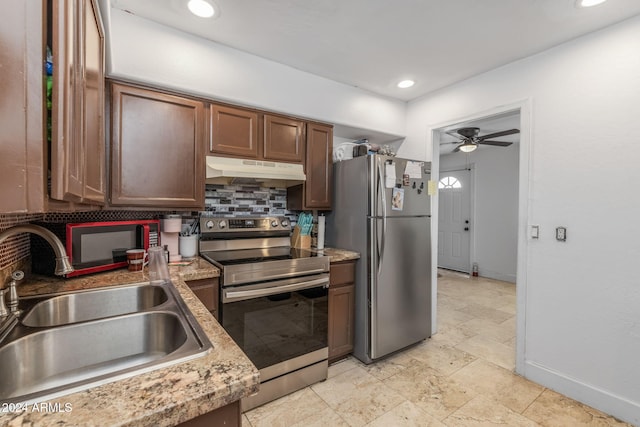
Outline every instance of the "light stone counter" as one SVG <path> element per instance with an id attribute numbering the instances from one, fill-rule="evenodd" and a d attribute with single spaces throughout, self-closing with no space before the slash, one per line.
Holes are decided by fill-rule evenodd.
<path id="1" fill-rule="evenodd" d="M 312 248 L 311 251 L 315 253 L 321 253 L 330 257 L 330 263 L 360 259 L 360 253 L 348 250 L 335 248 L 328 248 L 326 247 L 322 250 Z"/>
<path id="2" fill-rule="evenodd" d="M 170 266 L 172 282 L 213 345 L 213 349 L 199 358 L 50 400 L 49 411 L 37 412 L 30 405 L 25 412 L 0 413 L 0 426 L 172 426 L 231 403 L 256 392 L 259 386 L 259 374 L 255 367 L 186 285 L 185 281 L 218 277 L 219 270 L 204 260 L 198 258 L 187 266 Z M 18 288 L 21 295 L 38 294 L 78 290 L 148 281 L 146 272 L 129 272 L 125 269 L 64 280 L 52 278 L 29 278 Z M 0 369 L 12 369 L 3 365 Z"/>

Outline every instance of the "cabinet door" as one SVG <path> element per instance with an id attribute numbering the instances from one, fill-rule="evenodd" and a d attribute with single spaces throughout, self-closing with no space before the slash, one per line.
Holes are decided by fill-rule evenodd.
<path id="1" fill-rule="evenodd" d="M 304 185 L 304 189 L 305 209 L 331 209 L 332 187 L 332 173 L 333 127 L 326 125 L 307 123 L 307 130 L 306 155 L 306 181 Z"/>
<path id="2" fill-rule="evenodd" d="M 84 0 L 82 28 L 84 36 L 80 37 L 82 57 L 81 80 L 82 105 L 81 136 L 83 143 L 83 189 L 82 202 L 104 204 L 106 195 L 106 160 L 104 126 L 104 36 L 95 0 Z"/>
<path id="3" fill-rule="evenodd" d="M 329 289 L 329 314 L 328 337 L 329 359 L 333 359 L 349 354 L 353 349 L 354 311 L 355 297 L 355 284 L 347 285 Z"/>
<path id="4" fill-rule="evenodd" d="M 264 117 L 263 147 L 264 153 L 264 158 L 268 160 L 302 163 L 304 158 L 304 147 L 305 143 L 304 134 L 304 122 L 284 117 L 265 114 Z"/>
<path id="5" fill-rule="evenodd" d="M 54 66 L 52 100 L 51 171 L 51 199 L 88 203 L 104 204 L 105 198 L 104 96 L 104 37 L 97 7 L 93 0 L 71 1 L 60 0 L 51 3 L 52 37 L 52 49 Z"/>
<path id="6" fill-rule="evenodd" d="M 78 18 L 80 11 L 80 2 L 71 0 L 47 2 L 51 8 L 53 75 L 52 95 L 51 142 L 50 152 L 51 156 L 50 168 L 51 172 L 51 198 L 56 200 L 81 201 L 83 192 L 82 163 L 83 152 L 81 143 L 79 122 L 75 122 L 80 117 L 81 103 L 80 93 L 77 89 L 78 71 Z"/>
<path id="7" fill-rule="evenodd" d="M 111 204 L 125 206 L 151 206 L 161 208 L 176 207 L 201 209 L 204 205 L 204 128 L 203 117 L 204 105 L 198 101 L 145 89 L 113 83 L 112 88 L 111 106 L 112 136 L 112 167 Z"/>
<path id="8" fill-rule="evenodd" d="M 260 155 L 258 141 L 258 113 L 254 111 L 245 109 L 212 104 L 209 109 L 209 149 L 210 153 L 242 157 L 245 158 L 257 159 Z"/>
<path id="9" fill-rule="evenodd" d="M 46 170 L 42 169 L 45 162 L 43 146 L 44 100 L 42 59 L 44 58 L 42 17 L 43 13 L 43 3 L 38 1 L 0 2 L 0 15 L 3 21 L 0 30 L 1 47 L 0 52 L 0 90 L 3 100 L 0 107 L 0 168 L 2 175 L 0 182 L 0 213 L 16 213 L 39 212 L 44 211 Z"/>

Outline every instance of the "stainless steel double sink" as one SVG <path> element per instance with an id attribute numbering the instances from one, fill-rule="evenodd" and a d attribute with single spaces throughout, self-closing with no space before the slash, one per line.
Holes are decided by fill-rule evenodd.
<path id="1" fill-rule="evenodd" d="M 180 296 L 170 282 L 143 283 L 53 295 L 22 298 L 20 304 L 25 313 L 12 331 L 0 341 L 0 401 L 8 403 L 30 403 L 39 402 L 192 359 L 207 353 L 213 347 Z"/>

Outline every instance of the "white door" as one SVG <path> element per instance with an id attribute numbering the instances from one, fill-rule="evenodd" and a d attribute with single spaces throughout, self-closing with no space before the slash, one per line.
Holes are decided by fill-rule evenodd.
<path id="1" fill-rule="evenodd" d="M 470 262 L 470 238 L 472 222 L 470 216 L 470 201 L 471 197 L 470 184 L 470 170 L 457 170 L 455 171 L 444 171 L 440 172 L 439 191 L 439 213 L 438 236 L 438 267 L 469 273 L 471 269 Z"/>

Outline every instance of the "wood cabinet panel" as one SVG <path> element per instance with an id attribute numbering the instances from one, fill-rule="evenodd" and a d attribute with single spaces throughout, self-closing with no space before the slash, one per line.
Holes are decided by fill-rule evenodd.
<path id="1" fill-rule="evenodd" d="M 305 202 L 306 208 L 327 209 L 331 209 L 332 185 L 332 178 L 333 166 L 332 161 L 333 139 L 333 129 L 331 126 L 309 123 L 307 126 L 307 139 L 306 170 L 307 180 L 305 183 Z"/>
<path id="2" fill-rule="evenodd" d="M 198 298 L 213 315 L 218 320 L 219 287 L 219 282 L 218 278 L 213 278 L 211 279 L 205 279 L 189 281 L 185 282 Z"/>
<path id="3" fill-rule="evenodd" d="M 0 14 L 3 20 L 0 30 L 0 39 L 2 43 L 0 50 L 0 62 L 1 66 L 0 91 L 4 100 L 0 105 L 0 168 L 2 175 L 0 182 L 1 213 L 43 212 L 46 193 L 45 179 L 46 175 L 43 138 L 44 134 L 44 99 L 42 61 L 44 57 L 42 15 L 43 17 L 43 3 L 35 1 L 20 2 L 0 2 Z"/>
<path id="4" fill-rule="evenodd" d="M 289 118 L 274 115 L 264 114 L 263 119 L 264 126 L 263 135 L 263 148 L 264 158 L 268 160 L 302 163 L 304 159 L 305 146 L 304 129 L 305 129 L 304 122 Z"/>
<path id="5" fill-rule="evenodd" d="M 352 284 L 329 289 L 329 324 L 328 328 L 329 342 L 329 359 L 335 359 L 350 353 L 353 349 L 354 310 L 355 298 L 355 285 Z"/>
<path id="6" fill-rule="evenodd" d="M 212 104 L 209 108 L 209 114 L 208 118 L 209 126 L 209 150 L 211 154 L 221 154 L 255 159 L 260 157 L 258 139 L 258 123 L 259 117 L 257 112 L 251 110 L 226 106 Z"/>
<path id="7" fill-rule="evenodd" d="M 330 267 L 329 308 L 328 320 L 329 318 L 328 334 L 329 361 L 332 362 L 344 357 L 352 352 L 354 339 L 355 317 L 355 265 L 356 261 L 345 261 L 347 262 L 332 263 Z"/>
<path id="8" fill-rule="evenodd" d="M 306 132 L 306 144 L 305 165 L 306 181 L 300 185 L 289 187 L 287 191 L 287 206 L 289 210 L 306 210 L 311 209 L 330 210 L 332 202 L 333 168 L 332 158 L 333 154 L 333 126 L 313 123 L 307 123 Z"/>
<path id="9" fill-rule="evenodd" d="M 241 416 L 241 411 L 240 400 L 232 403 L 177 425 L 180 427 L 214 427 L 218 426 L 239 427 L 242 425 Z"/>
<path id="10" fill-rule="evenodd" d="M 331 264 L 330 277 L 330 286 L 334 287 L 340 285 L 354 283 L 355 279 L 355 262 L 343 262 L 339 263 L 335 263 Z"/>
<path id="11" fill-rule="evenodd" d="M 82 82 L 83 105 L 81 126 L 83 146 L 83 188 L 82 201 L 86 203 L 91 202 L 104 205 L 106 196 L 106 156 L 104 126 L 104 86 L 104 36 L 95 1 L 84 0 L 83 21 L 84 36 L 80 39 L 83 44 L 81 51 L 83 53 Z"/>
<path id="12" fill-rule="evenodd" d="M 47 3 L 51 9 L 53 72 L 51 135 L 51 198 L 59 200 L 87 203 L 104 204 L 106 192 L 105 177 L 106 158 L 104 136 L 104 36 L 96 3 L 92 0 L 61 0 Z"/>
<path id="13" fill-rule="evenodd" d="M 202 103 L 194 100 L 135 87 L 114 83 L 112 87 L 111 108 L 112 132 L 112 172 L 111 205 L 198 208 L 204 207 L 204 123 L 203 119 L 204 107 Z"/>

